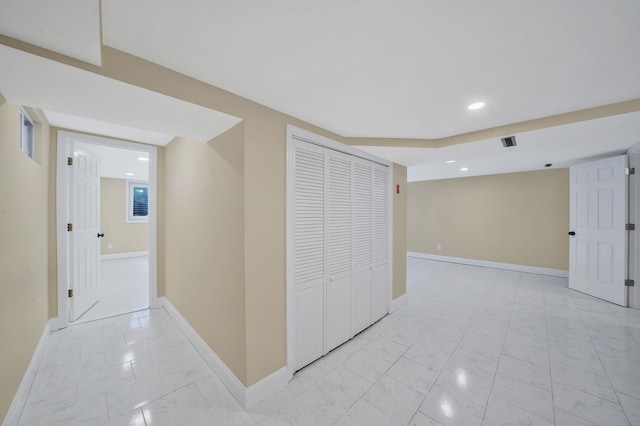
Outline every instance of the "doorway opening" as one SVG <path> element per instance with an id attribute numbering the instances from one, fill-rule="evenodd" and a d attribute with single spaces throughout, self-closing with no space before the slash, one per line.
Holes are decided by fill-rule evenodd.
<path id="1" fill-rule="evenodd" d="M 63 328 L 72 323 L 81 323 L 157 306 L 156 190 L 157 186 L 157 148 L 153 146 L 64 131 L 58 131 L 57 188 L 58 316 L 57 328 Z"/>

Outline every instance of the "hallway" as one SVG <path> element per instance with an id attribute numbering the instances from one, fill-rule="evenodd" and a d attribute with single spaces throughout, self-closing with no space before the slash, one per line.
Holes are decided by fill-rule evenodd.
<path id="1" fill-rule="evenodd" d="M 225 389 L 163 308 L 155 309 L 77 325 L 52 333 L 19 424 L 208 425 L 366 425 L 436 425 L 440 424 L 489 425 L 506 423 L 546 425 L 640 424 L 640 311 L 626 309 L 568 290 L 566 279 L 408 258 L 408 304 L 297 374 L 285 388 L 245 412 Z"/>

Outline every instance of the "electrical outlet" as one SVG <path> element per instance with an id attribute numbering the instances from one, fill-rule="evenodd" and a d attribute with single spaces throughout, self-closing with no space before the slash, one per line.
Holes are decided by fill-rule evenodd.
<path id="1" fill-rule="evenodd" d="M 107 246 L 108 249 L 112 249 L 113 246 L 112 243 L 108 243 Z"/>
<path id="2" fill-rule="evenodd" d="M 439 252 L 442 248 L 440 243 L 437 243 L 436 247 Z"/>

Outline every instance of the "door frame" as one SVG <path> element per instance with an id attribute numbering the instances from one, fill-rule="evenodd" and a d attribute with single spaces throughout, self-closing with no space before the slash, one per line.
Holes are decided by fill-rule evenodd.
<path id="1" fill-rule="evenodd" d="M 69 302 L 67 293 L 69 286 L 69 235 L 66 228 L 71 214 L 69 207 L 69 168 L 65 166 L 68 157 L 73 155 L 70 151 L 72 141 L 144 152 L 149 153 L 149 230 L 148 234 L 149 248 L 149 304 L 151 308 L 159 306 L 157 294 L 157 147 L 155 146 L 62 130 L 58 130 L 57 135 L 56 178 L 56 225 L 57 255 L 57 317 L 52 328 L 57 330 L 69 326 Z"/>
<path id="2" fill-rule="evenodd" d="M 349 145 L 344 144 L 287 123 L 286 130 L 286 230 L 285 285 L 286 365 L 290 378 L 295 372 L 296 361 L 295 350 L 297 342 L 295 332 L 297 319 L 292 313 L 295 293 L 293 288 L 294 272 L 292 267 L 293 251 L 293 219 L 291 214 L 293 210 L 294 140 L 302 141 L 371 161 L 388 167 L 388 201 L 387 205 L 388 211 L 388 263 L 389 267 L 387 272 L 388 288 L 388 310 L 393 300 L 393 163 Z"/>
<path id="3" fill-rule="evenodd" d="M 628 206 L 629 210 L 627 222 L 640 226 L 640 182 L 638 182 L 640 170 L 640 141 L 628 150 L 628 167 L 636 169 L 635 175 L 629 175 L 628 190 Z M 628 274 L 627 278 L 635 280 L 636 284 L 632 287 L 628 287 L 628 307 L 638 309 L 640 309 L 640 239 L 637 234 L 640 230 L 628 231 Z"/>

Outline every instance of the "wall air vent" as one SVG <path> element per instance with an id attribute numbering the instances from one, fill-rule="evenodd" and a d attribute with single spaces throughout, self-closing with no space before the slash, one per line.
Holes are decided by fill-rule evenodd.
<path id="1" fill-rule="evenodd" d="M 507 148 L 510 147 L 516 146 L 516 141 L 515 136 L 509 136 L 507 137 L 501 138 L 501 139 L 503 146 Z"/>

